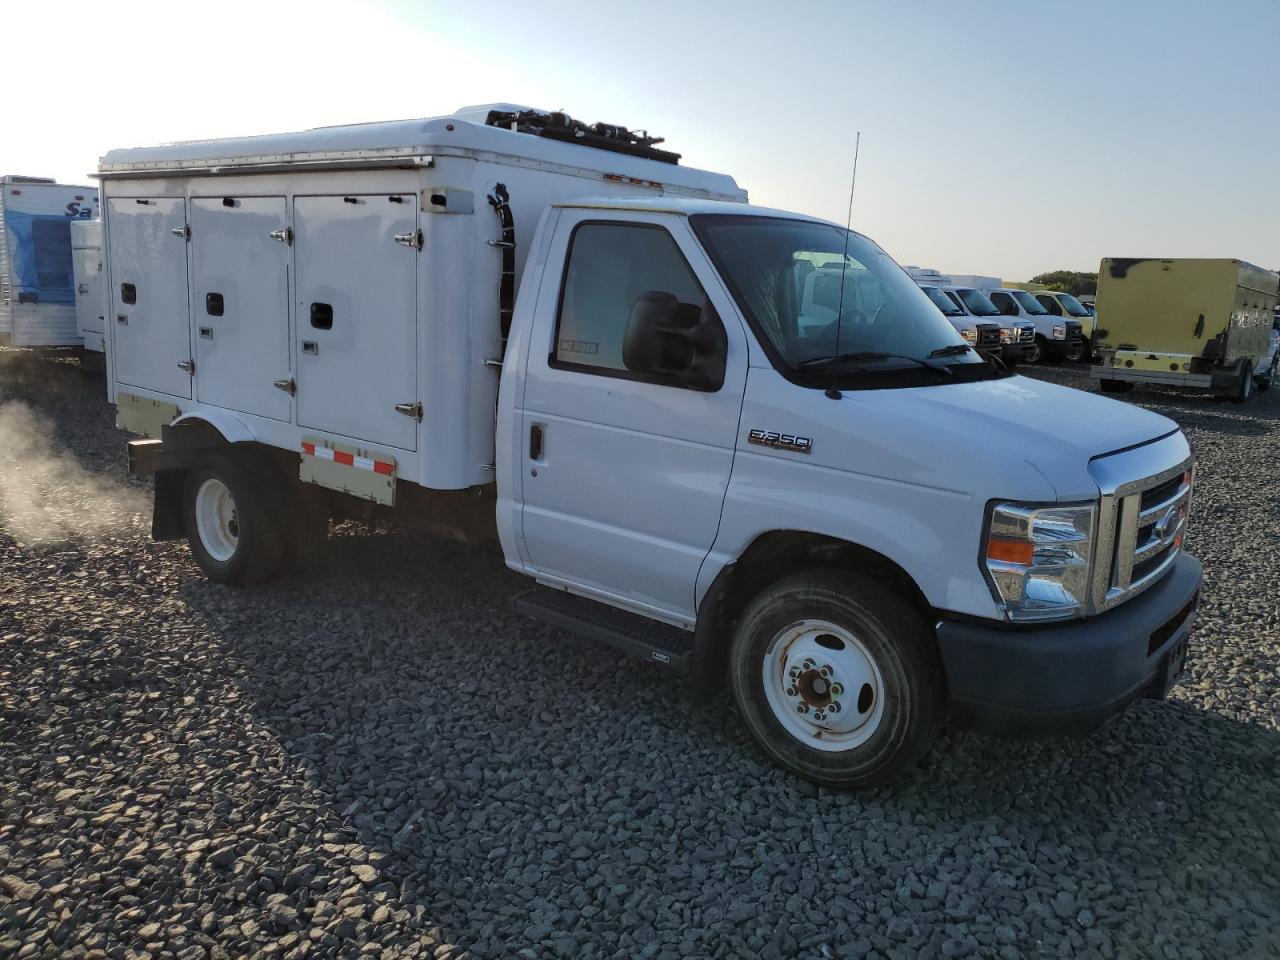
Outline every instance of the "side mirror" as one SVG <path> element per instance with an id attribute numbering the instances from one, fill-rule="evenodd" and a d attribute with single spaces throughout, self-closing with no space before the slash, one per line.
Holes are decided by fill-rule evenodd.
<path id="1" fill-rule="evenodd" d="M 622 351 L 623 363 L 629 371 L 674 381 L 696 390 L 715 391 L 723 385 L 727 350 L 727 339 L 720 319 L 710 304 L 702 306 L 680 302 L 673 294 L 660 291 L 649 291 L 640 295 L 634 302 L 625 332 Z"/>

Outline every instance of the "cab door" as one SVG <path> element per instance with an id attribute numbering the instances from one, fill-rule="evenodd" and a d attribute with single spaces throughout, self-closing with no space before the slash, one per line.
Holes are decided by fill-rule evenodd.
<path id="1" fill-rule="evenodd" d="M 278 197 L 191 198 L 192 281 L 196 355 L 196 395 L 201 402 L 287 422 L 290 418 L 288 311 L 289 253 L 285 198 Z"/>
<path id="2" fill-rule="evenodd" d="M 112 358 L 117 383 L 147 389 L 179 398 L 191 398 L 191 348 L 188 295 L 186 208 L 184 197 L 114 197 L 108 200 L 108 235 L 111 282 L 109 324 L 112 331 Z"/>
<path id="3" fill-rule="evenodd" d="M 566 210 L 561 213 L 546 262 L 568 266 L 549 269 L 536 303 L 520 418 L 523 431 L 521 528 L 523 557 L 534 576 L 633 608 L 683 622 L 693 618 L 696 576 L 714 541 L 731 470 L 747 369 L 745 335 L 725 294 L 683 218 Z M 696 385 L 637 372 L 628 336 L 634 334 L 641 299 L 654 293 L 674 301 L 685 316 L 704 322 L 709 343 L 716 327 L 722 332 L 723 376 L 715 385 Z"/>
<path id="4" fill-rule="evenodd" d="M 297 413 L 299 425 L 383 445 L 415 451 L 419 410 L 417 406 L 417 262 L 421 249 L 416 195 L 410 194 L 295 197 L 294 218 Z M 435 411 L 436 416 L 456 415 L 456 411 Z"/>

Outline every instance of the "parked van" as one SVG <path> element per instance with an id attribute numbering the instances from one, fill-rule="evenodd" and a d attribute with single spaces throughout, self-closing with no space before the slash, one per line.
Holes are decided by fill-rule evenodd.
<path id="1" fill-rule="evenodd" d="M 924 754 L 949 709 L 997 728 L 1040 731 L 1092 726 L 1139 697 L 1164 697 L 1180 675 L 1195 614 L 1202 568 L 1182 547 L 1194 461 L 1178 425 L 1148 410 L 1010 374 L 974 351 L 907 274 L 867 237 L 814 217 L 751 206 L 732 177 L 686 168 L 652 136 L 507 104 L 436 118 L 112 151 L 100 160 L 109 297 L 108 387 L 122 427 L 155 438 L 128 443 L 134 472 L 154 476 L 153 536 L 183 538 L 209 579 L 241 584 L 307 565 L 324 540 L 330 515 L 381 516 L 499 547 L 509 567 L 531 578 L 518 610 L 638 655 L 708 692 L 727 682 L 748 734 L 777 764 L 819 783 L 852 788 L 889 780 Z"/>
<path id="2" fill-rule="evenodd" d="M 1003 315 L 1028 321 L 1035 326 L 1035 347 L 1028 362 L 1039 362 L 1047 360 L 1079 360 L 1084 354 L 1082 326 L 1079 320 L 1055 316 L 1030 293 L 1020 289 L 1006 287 L 992 291 L 988 291 L 987 295 Z"/>
<path id="3" fill-rule="evenodd" d="M 1235 259 L 1147 259 L 1107 258 L 1100 263 L 1098 298 L 1098 363 L 1090 371 L 1105 392 L 1123 392 L 1137 383 L 1154 383 L 1207 389 L 1214 395 L 1242 402 L 1249 398 L 1259 379 L 1269 377 L 1268 352 L 1273 315 L 1280 289 L 1280 275 Z"/>
<path id="4" fill-rule="evenodd" d="M 930 284 L 920 284 L 921 288 L 929 298 L 961 335 L 965 342 L 981 352 L 1003 358 L 1000 324 L 996 322 L 982 321 L 969 315 L 960 303 L 938 287 Z"/>
<path id="5" fill-rule="evenodd" d="M 95 187 L 60 184 L 49 178 L 8 175 L 0 177 L 0 344 L 27 347 L 79 347 L 82 342 L 77 326 L 72 260 L 71 223 L 97 216 L 98 191 Z"/>
<path id="6" fill-rule="evenodd" d="M 942 288 L 944 293 L 969 316 L 979 320 L 999 323 L 1000 327 L 1003 361 L 1011 370 L 1024 362 L 1031 362 L 1035 351 L 1035 327 L 1031 322 L 1003 315 L 982 290 L 964 286 L 951 286 Z"/>
<path id="7" fill-rule="evenodd" d="M 1079 322 L 1083 341 L 1082 359 L 1092 358 L 1095 322 L 1093 312 L 1075 297 L 1068 293 L 1055 291 L 1035 292 L 1035 299 L 1053 316 Z"/>

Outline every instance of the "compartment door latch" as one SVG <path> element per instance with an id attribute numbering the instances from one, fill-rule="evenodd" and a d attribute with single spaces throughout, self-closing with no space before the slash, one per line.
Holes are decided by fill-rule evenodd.
<path id="1" fill-rule="evenodd" d="M 404 403 L 396 404 L 394 408 L 396 412 L 411 417 L 417 422 L 421 422 L 423 415 L 423 408 L 421 402 Z"/>

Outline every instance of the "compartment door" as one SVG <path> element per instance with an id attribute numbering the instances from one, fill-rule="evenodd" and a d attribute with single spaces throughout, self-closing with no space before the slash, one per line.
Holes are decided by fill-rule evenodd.
<path id="1" fill-rule="evenodd" d="M 109 324 L 111 328 L 115 375 L 118 384 L 148 389 L 181 398 L 191 398 L 191 374 L 178 364 L 189 365 L 192 358 L 189 320 L 185 199 L 177 197 L 120 198 L 108 200 L 109 264 L 111 282 Z"/>
<path id="2" fill-rule="evenodd" d="M 298 424 L 315 429 L 407 450 L 416 450 L 417 420 L 412 411 L 417 402 L 416 353 L 416 266 L 420 256 L 417 202 L 415 194 L 302 197 L 294 198 L 295 317 Z"/>
<path id="3" fill-rule="evenodd" d="M 285 198 L 281 197 L 191 198 L 192 284 L 196 358 L 196 394 L 198 401 L 287 422 L 290 418 L 288 306 L 289 252 Z"/>

